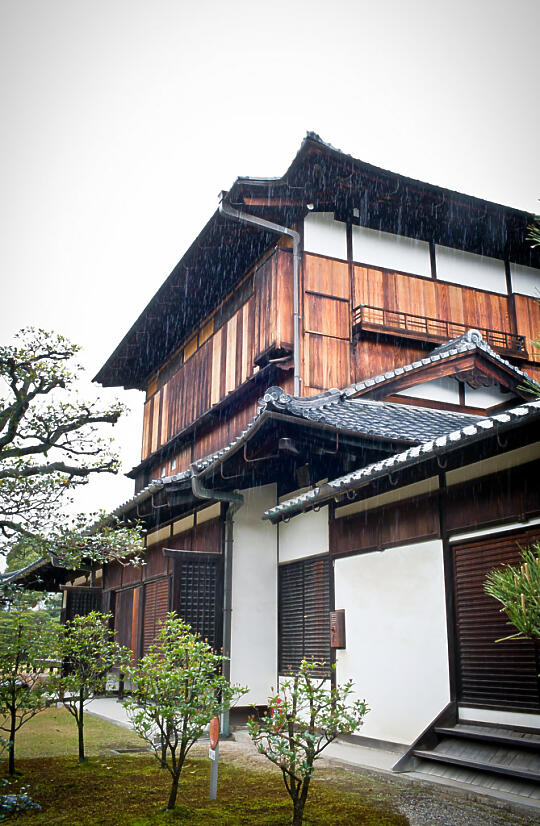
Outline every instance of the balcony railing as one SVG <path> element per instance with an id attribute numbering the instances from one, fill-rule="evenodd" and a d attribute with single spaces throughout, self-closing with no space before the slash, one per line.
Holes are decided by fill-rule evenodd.
<path id="1" fill-rule="evenodd" d="M 393 335 L 423 341 L 443 342 L 461 335 L 473 326 L 480 332 L 487 343 L 495 349 L 516 357 L 525 359 L 528 357 L 525 337 L 514 334 L 466 324 L 364 305 L 359 305 L 353 309 L 353 334 L 361 331 L 383 332 Z"/>

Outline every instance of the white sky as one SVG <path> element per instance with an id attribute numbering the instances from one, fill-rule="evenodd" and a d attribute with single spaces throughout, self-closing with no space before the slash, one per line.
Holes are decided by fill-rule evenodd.
<path id="1" fill-rule="evenodd" d="M 2 275 L 0 326 L 4 342 L 20 327 L 31 324 L 59 331 L 84 346 L 82 360 L 93 377 L 215 209 L 219 190 L 228 188 L 238 175 L 277 176 L 286 170 L 307 130 L 314 130 L 333 145 L 368 162 L 422 180 L 535 212 L 540 190 L 538 155 L 538 100 L 540 8 L 539 0 L 358 0 L 310 1 L 198 0 L 0 0 L 0 271 Z M 115 429 L 126 471 L 139 461 L 142 416 L 141 393 L 117 391 L 134 409 L 130 419 Z M 100 477 L 87 490 L 80 506 L 113 508 L 131 496 L 134 484 L 121 476 L 107 481 Z"/>

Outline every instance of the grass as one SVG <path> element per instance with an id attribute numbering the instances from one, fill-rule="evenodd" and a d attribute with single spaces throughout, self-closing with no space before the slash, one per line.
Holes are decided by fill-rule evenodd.
<path id="1" fill-rule="evenodd" d="M 67 756 L 71 755 L 77 759 L 77 731 L 74 717 L 63 707 L 46 709 L 22 727 L 16 738 L 16 761 L 25 758 Z M 131 730 L 105 721 L 91 715 L 85 715 L 85 750 L 89 758 L 110 753 L 112 749 L 135 748 L 147 745 Z"/>
<path id="2" fill-rule="evenodd" d="M 160 824 L 177 824 L 181 826 L 285 826 L 290 823 L 292 808 L 282 782 L 280 772 L 254 758 L 252 768 L 245 755 L 236 762 L 224 747 L 219 767 L 218 801 L 208 800 L 210 764 L 203 746 L 196 746 L 196 757 L 186 763 L 181 778 L 177 810 L 173 813 L 164 812 L 170 781 L 168 772 L 160 769 L 155 758 L 148 754 L 112 754 L 110 749 L 138 747 L 142 743 L 131 731 L 89 716 L 87 726 L 89 762 L 80 766 L 76 758 L 76 728 L 69 714 L 63 710 L 51 709 L 39 715 L 22 729 L 17 747 L 17 767 L 21 774 L 12 787 L 29 786 L 30 795 L 42 806 L 42 812 L 27 812 L 14 816 L 12 821 L 19 826 L 154 826 Z M 323 769 L 313 782 L 306 807 L 305 826 L 407 826 L 407 819 L 391 810 L 387 801 L 381 801 L 381 784 L 357 775 L 358 785 L 353 792 L 334 782 L 343 772 Z"/>

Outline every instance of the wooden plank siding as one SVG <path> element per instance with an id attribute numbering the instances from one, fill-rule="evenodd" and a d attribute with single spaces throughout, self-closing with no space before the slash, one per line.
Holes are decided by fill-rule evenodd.
<path id="1" fill-rule="evenodd" d="M 509 298 L 501 294 L 390 271 L 385 269 L 355 265 L 354 270 L 352 303 L 354 307 L 360 304 L 432 318 L 438 318 L 473 327 L 487 328 L 507 333 L 513 332 L 511 323 Z M 358 381 L 412 361 L 425 355 L 425 349 L 411 341 L 377 339 L 363 339 L 353 349 L 353 374 L 349 381 Z M 540 303 L 534 298 L 516 294 L 514 298 L 517 318 L 517 334 L 525 336 L 529 360 L 538 364 L 527 365 L 525 369 L 535 378 L 540 378 L 540 351 L 533 346 L 532 340 L 539 337 L 540 329 Z"/>
<path id="2" fill-rule="evenodd" d="M 332 387 L 341 387 L 351 382 L 351 363 L 350 359 L 351 345 L 351 300 L 350 281 L 348 263 L 312 254 L 305 254 L 303 272 L 303 324 L 304 332 L 303 353 L 304 395 L 310 395 Z"/>
<path id="3" fill-rule="evenodd" d="M 538 494 L 538 480 L 540 472 L 540 462 L 536 460 L 523 465 L 490 475 L 470 480 L 462 484 L 449 487 L 447 492 L 445 512 L 445 520 L 448 531 L 455 533 L 459 531 L 474 530 L 480 525 L 488 527 L 499 523 L 504 520 L 513 521 L 523 521 L 537 516 L 540 512 L 540 500 Z"/>
<path id="4" fill-rule="evenodd" d="M 406 275 L 387 270 L 355 265 L 354 272 L 353 302 L 355 306 L 362 304 L 434 318 L 449 320 L 472 327 L 483 327 L 511 333 L 508 303 L 507 296 L 421 277 Z"/>
<path id="5" fill-rule="evenodd" d="M 144 414 L 142 456 L 143 460 L 257 372 L 257 360 L 275 348 L 292 349 L 292 262 L 290 253 L 278 248 L 254 273 L 253 292 L 232 316 L 211 335 L 206 332 L 200 345 L 170 378 L 146 401 Z M 202 329 L 210 329 L 207 321 Z"/>
<path id="6" fill-rule="evenodd" d="M 383 549 L 394 546 L 438 537 L 440 532 L 438 505 L 438 494 L 430 494 L 394 503 L 383 507 L 336 519 L 331 519 L 329 525 L 330 552 L 334 555 L 349 554 Z"/>
<path id="7" fill-rule="evenodd" d="M 222 535 L 222 522 L 218 517 L 206 522 L 201 523 L 186 531 L 172 535 L 149 547 L 145 554 L 145 565 L 136 567 L 115 562 L 108 564 L 104 567 L 104 590 L 116 590 L 139 585 L 156 578 L 172 574 L 174 562 L 163 554 L 163 548 L 210 553 L 221 553 Z"/>
<path id="8" fill-rule="evenodd" d="M 449 486 L 442 496 L 445 528 L 450 535 L 480 528 L 488 528 L 503 523 L 524 522 L 540 515 L 540 504 L 537 481 L 540 471 L 540 461 L 534 460 L 525 464 Z M 372 508 L 356 514 L 329 519 L 329 531 L 330 552 L 334 555 L 380 550 L 440 536 L 439 505 L 439 493 L 433 493 L 398 501 L 379 507 Z"/>
<path id="9" fill-rule="evenodd" d="M 517 330 L 518 334 L 525 336 L 527 341 L 527 349 L 530 360 L 537 363 L 540 367 L 540 347 L 534 345 L 532 341 L 538 341 L 540 338 L 540 299 L 515 293 L 514 298 L 516 308 L 517 324 Z M 534 373 L 537 379 L 540 371 L 534 370 L 529 372 Z"/>

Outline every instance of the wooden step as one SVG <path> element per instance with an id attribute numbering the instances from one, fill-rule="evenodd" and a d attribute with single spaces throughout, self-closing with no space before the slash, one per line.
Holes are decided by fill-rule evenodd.
<path id="1" fill-rule="evenodd" d="M 413 754 L 417 757 L 425 760 L 457 766 L 475 771 L 490 772 L 533 782 L 540 783 L 540 777 L 536 770 L 528 770 L 525 768 L 514 768 L 510 765 L 493 762 L 487 762 L 465 758 L 438 751 L 414 750 Z"/>
<path id="2" fill-rule="evenodd" d="M 520 748 L 537 751 L 540 755 L 540 734 L 536 734 L 532 732 L 520 732 L 510 729 L 494 728 L 478 726 L 469 726 L 458 724 L 451 727 L 440 726 L 436 726 L 435 731 L 438 736 L 451 737 L 457 738 L 497 744 L 514 748 Z"/>

